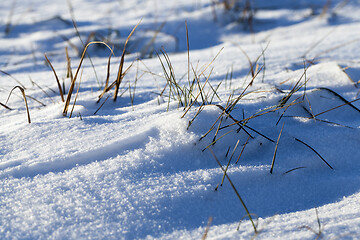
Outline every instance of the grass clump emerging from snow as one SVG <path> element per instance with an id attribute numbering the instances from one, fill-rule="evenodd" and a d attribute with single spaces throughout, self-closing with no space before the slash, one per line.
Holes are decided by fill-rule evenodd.
<path id="1" fill-rule="evenodd" d="M 188 128 L 198 119 L 205 108 L 216 108 L 219 112 L 218 116 L 214 122 L 208 124 L 212 126 L 203 134 L 199 140 L 208 139 L 208 143 L 202 151 L 210 151 L 222 172 L 221 187 L 226 177 L 230 184 L 253 227 L 255 235 L 259 232 L 258 227 L 253 218 L 253 214 L 248 208 L 236 187 L 236 182 L 231 181 L 228 170 L 233 166 L 232 162 L 238 163 L 250 141 L 258 137 L 273 145 L 274 149 L 270 170 L 271 175 L 274 171 L 277 154 L 281 149 L 281 138 L 285 125 L 284 117 L 302 117 L 300 116 L 284 116 L 287 111 L 300 105 L 308 111 L 309 115 L 308 119 L 330 123 L 330 121 L 317 118 L 322 115 L 344 106 L 349 106 L 354 110 L 360 112 L 352 103 L 358 100 L 349 101 L 331 89 L 323 88 L 308 90 L 306 74 L 309 67 L 304 67 L 303 73 L 291 88 L 283 92 L 283 96 L 276 104 L 259 110 L 246 117 L 243 110 L 242 116 L 238 113 L 242 103 L 247 96 L 252 95 L 256 97 L 259 92 L 249 90 L 257 84 L 259 76 L 263 73 L 262 82 L 265 76 L 265 50 L 252 62 L 245 52 L 249 65 L 249 73 L 250 79 L 237 95 L 231 87 L 231 81 L 233 73 L 231 72 L 229 92 L 227 96 L 223 97 L 222 89 L 223 81 L 227 82 L 228 74 L 225 80 L 221 81 L 215 86 L 211 80 L 215 61 L 221 52 L 222 48 L 211 61 L 199 70 L 190 63 L 189 37 L 186 25 L 187 41 L 187 62 L 188 67 L 186 72 L 180 79 L 176 73 L 168 53 L 162 48 L 157 55 L 165 80 L 165 86 L 158 94 L 160 98 L 166 98 L 167 105 L 166 110 L 170 111 L 170 104 L 176 101 L 178 108 L 182 109 L 181 117 L 185 118 L 191 112 Z M 82 64 L 89 46 L 93 44 L 105 45 L 111 52 L 108 60 L 105 84 L 97 102 L 99 103 L 106 93 L 114 89 L 113 100 L 117 101 L 124 77 L 133 65 L 124 70 L 126 48 L 129 40 L 140 23 L 139 22 L 132 30 L 125 41 L 115 81 L 110 84 L 110 61 L 114 51 L 106 42 L 89 42 L 85 46 L 74 76 L 72 72 L 70 60 L 66 49 L 67 63 L 67 72 L 72 82 L 66 96 L 64 86 L 61 86 L 58 76 L 48 57 L 45 55 L 46 60 L 53 71 L 61 99 L 64 104 L 63 115 L 67 116 L 77 80 L 79 81 L 76 94 L 70 114 L 71 118 L 80 89 Z M 343 104 L 324 110 L 318 114 L 313 112 L 307 94 L 313 91 L 327 91 L 343 102 Z M 230 156 L 226 164 L 222 164 L 222 159 L 218 158 L 215 149 L 218 144 L 232 134 L 238 134 L 229 144 L 226 156 Z M 280 115 L 275 125 L 269 123 L 260 130 L 250 124 L 257 119 L 275 113 Z M 316 150 L 316 146 L 312 146 L 295 136 L 293 140 L 301 144 L 311 151 L 331 169 L 333 168 L 320 152 Z M 21 92 L 25 103 L 29 123 L 31 123 L 29 110 L 25 93 L 25 87 L 17 86 L 11 90 L 9 97 L 17 87 Z M 278 135 L 270 135 L 267 130 L 274 128 L 280 121 L 284 122 Z M 129 81 L 129 92 L 132 104 L 134 104 L 136 81 L 131 95 L 131 87 Z M 235 3 L 223 1 L 225 9 L 230 10 L 235 7 Z M 246 21 L 252 21 L 252 15 L 243 14 Z M 306 168 L 302 166 L 286 171 L 284 174 L 300 169 Z M 100 106 L 94 114 L 104 105 L 109 96 Z M 250 4 L 245 10 L 252 12 Z M 0 103 L 3 107 L 10 109 L 6 104 Z M 228 100 L 225 102 L 221 101 L 221 97 Z M 259 63 L 262 56 L 263 64 Z M 318 236 L 321 236 L 320 226 Z M 235 145 L 231 151 L 231 145 Z M 303 107 L 306 103 L 308 108 Z M 273 140 L 277 137 L 277 141 Z"/>

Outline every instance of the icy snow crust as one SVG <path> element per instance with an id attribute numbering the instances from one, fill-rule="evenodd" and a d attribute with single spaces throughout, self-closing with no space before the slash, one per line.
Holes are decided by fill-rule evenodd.
<path id="1" fill-rule="evenodd" d="M 95 115 L 102 102 L 96 103 L 105 81 L 109 51 L 100 45 L 90 47 L 89 52 L 97 74 L 97 79 L 88 57 L 84 61 L 78 97 L 71 118 L 62 116 L 63 107 L 52 71 L 45 63 L 44 52 L 48 55 L 67 91 L 71 81 L 66 76 L 65 46 L 69 48 L 74 73 L 79 61 L 81 43 L 73 27 L 68 4 L 64 1 L 29 0 L 24 2 L 2 1 L 0 10 L 0 102 L 11 108 L 0 107 L 0 239 L 201 239 L 208 230 L 207 239 L 249 239 L 255 236 L 259 239 L 315 239 L 318 233 L 327 239 L 360 239 L 360 152 L 360 102 L 356 101 L 328 112 L 323 112 L 358 98 L 359 90 L 356 83 L 360 80 L 360 2 L 353 0 L 343 6 L 344 1 L 333 1 L 325 13 L 321 14 L 325 1 L 252 1 L 253 7 L 257 9 L 251 34 L 232 19 L 235 13 L 225 12 L 221 4 L 214 7 L 211 1 L 134 1 L 79 0 L 70 2 L 83 41 L 93 32 L 108 36 L 114 46 L 115 56 L 111 65 L 111 82 L 115 79 L 124 41 L 131 30 L 142 18 L 141 23 L 129 43 L 129 54 L 125 58 L 125 67 L 134 64 L 124 79 L 120 90 L 122 94 L 116 102 L 109 99 Z M 190 43 L 190 61 L 197 73 L 218 56 L 200 78 L 202 85 L 210 74 L 209 82 L 215 87 L 222 81 L 212 104 L 207 105 L 189 126 L 200 107 L 196 103 L 182 119 L 184 112 L 175 100 L 168 102 L 168 87 L 163 96 L 158 96 L 166 85 L 163 70 L 155 53 L 151 59 L 151 48 L 158 50 L 162 45 L 168 53 L 178 81 L 183 85 L 187 84 L 188 69 L 185 20 L 188 24 Z M 251 81 L 250 67 L 245 52 L 253 63 L 258 58 L 261 71 L 231 114 L 236 119 L 248 118 L 267 108 L 278 105 L 282 98 L 287 96 L 298 80 L 306 84 L 288 100 L 297 104 L 275 111 L 249 120 L 247 130 L 251 137 L 236 125 L 219 131 L 217 144 L 210 146 L 216 129 L 200 141 L 223 111 L 216 104 L 225 107 L 230 94 L 237 98 Z M 227 180 L 219 187 L 223 174 L 208 147 L 212 150 L 225 168 L 233 151 L 234 155 L 227 173 L 252 214 L 258 230 L 256 236 L 243 207 Z M 26 110 L 20 91 L 16 88 L 6 104 L 11 88 L 21 84 L 25 87 L 32 123 L 27 123 Z M 276 143 L 283 125 L 272 175 L 270 171 Z M 231 118 L 223 118 L 223 127 L 234 122 Z M 312 150 L 303 143 L 309 144 L 333 169 Z M 210 216 L 212 220 L 210 228 L 206 229 Z"/>

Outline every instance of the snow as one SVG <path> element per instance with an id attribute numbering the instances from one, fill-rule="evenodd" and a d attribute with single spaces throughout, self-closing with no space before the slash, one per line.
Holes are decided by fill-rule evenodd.
<path id="1" fill-rule="evenodd" d="M 250 1 L 256 10 L 252 29 L 244 28 L 244 24 L 235 21 L 239 13 L 234 10 L 225 11 L 222 4 L 213 5 L 211 0 L 151 1 L 108 1 L 93 0 L 59 1 L 30 0 L 1 2 L 0 11 L 0 102 L 13 110 L 0 106 L 0 239 L 201 239 L 206 231 L 208 239 L 314 239 L 318 236 L 327 239 L 360 239 L 360 196 L 359 181 L 360 107 L 358 83 L 360 79 L 360 64 L 358 51 L 360 47 L 360 2 L 356 0 L 346 1 L 332 1 L 327 12 L 321 14 L 327 1 Z M 124 69 L 133 64 L 121 83 L 118 101 L 112 101 L 113 89 L 97 104 L 106 79 L 109 50 L 101 45 L 93 45 L 88 49 L 92 62 L 86 57 L 81 68 L 69 109 L 72 108 L 81 77 L 78 97 L 71 118 L 62 114 L 64 108 L 53 72 L 45 63 L 44 54 L 48 56 L 67 92 L 70 85 L 64 47 L 69 49 L 73 73 L 79 64 L 82 46 L 71 20 L 76 19 L 79 34 L 84 42 L 95 31 L 96 37 L 113 45 L 115 56 L 111 59 L 110 82 L 115 80 L 125 39 L 137 23 L 141 22 L 129 42 Z M 191 65 L 190 80 L 197 74 L 205 92 L 213 101 L 202 108 L 196 103 L 186 112 L 177 99 L 169 99 L 169 91 L 159 57 L 167 65 L 159 48 L 163 46 L 171 61 L 177 82 L 188 87 L 188 59 L 185 20 L 188 26 Z M 227 173 L 253 217 L 258 231 L 254 230 L 245 210 L 227 179 L 219 186 L 224 175 L 211 151 L 225 168 L 230 160 Z M 228 117 L 220 117 L 230 96 L 235 99 L 245 92 Z M 25 87 L 31 120 L 28 124 L 24 101 L 18 88 L 9 96 L 10 91 L 17 85 Z M 249 59 L 256 74 L 256 58 L 259 72 L 252 85 L 247 88 L 252 79 Z M 232 125 L 219 130 L 216 144 L 212 144 L 220 118 L 222 126 Z M 248 119 L 242 130 L 233 121 Z M 277 151 L 272 175 L 270 171 L 276 145 Z M 295 93 L 289 94 L 298 82 L 301 86 Z M 283 108 L 275 109 L 290 94 Z M 214 88 L 218 87 L 216 96 L 206 81 Z M 205 136 L 216 120 L 215 129 Z M 196 85 L 192 99 L 199 93 Z"/>

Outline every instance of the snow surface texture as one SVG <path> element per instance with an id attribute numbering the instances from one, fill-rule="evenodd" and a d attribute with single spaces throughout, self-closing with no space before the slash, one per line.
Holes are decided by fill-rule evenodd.
<path id="1" fill-rule="evenodd" d="M 327 239 L 360 239 L 360 152 L 360 103 L 355 101 L 359 96 L 358 82 L 360 78 L 360 1 L 354 1 L 320 1 L 250 1 L 255 11 L 251 26 L 238 21 L 242 13 L 235 9 L 225 10 L 223 5 L 204 0 L 160 1 L 110 1 L 90 0 L 62 1 L 27 0 L 23 1 L 2 1 L 0 5 L 0 124 L 0 239 L 201 239 L 207 232 L 207 239 L 312 239 L 319 237 Z M 44 53 L 49 57 L 67 92 L 71 81 L 66 75 L 65 46 L 69 52 L 74 73 L 79 62 L 83 47 L 80 39 L 106 41 L 113 47 L 116 56 L 112 58 L 110 82 L 114 81 L 126 37 L 141 18 L 141 23 L 129 42 L 124 69 L 134 62 L 121 84 L 118 101 L 110 99 L 97 111 L 110 92 L 100 102 L 96 103 L 105 83 L 109 50 L 99 44 L 90 47 L 89 52 L 96 74 L 87 56 L 80 71 L 81 83 L 72 118 L 62 116 L 63 107 L 54 74 L 45 62 Z M 188 59 L 185 20 L 189 28 L 191 70 L 189 76 L 191 82 L 196 72 L 201 85 L 213 101 L 200 109 L 202 95 L 182 119 L 184 109 L 176 98 L 169 101 L 169 90 L 160 61 L 154 50 L 158 52 L 166 68 L 166 62 L 159 50 L 162 46 L 168 53 L 179 85 L 188 87 Z M 220 186 L 223 175 L 211 151 L 225 168 L 230 160 L 227 173 L 251 213 L 258 230 L 256 235 L 239 199 L 227 180 Z M 15 85 L 25 88 L 32 123 L 28 124 L 25 105 L 18 87 L 6 102 L 10 92 Z M 246 90 L 245 94 L 228 116 L 220 117 L 229 99 L 233 101 Z M 211 145 L 218 125 L 225 126 L 253 116 L 258 116 L 218 131 L 216 144 Z M 248 57 L 252 63 L 254 74 L 259 71 L 251 86 L 252 75 Z M 217 89 L 217 96 L 205 82 L 208 75 L 211 86 Z M 272 175 L 270 169 L 276 146 L 277 150 Z M 214 130 L 202 138 L 217 120 Z M 301 87 L 291 95 L 297 81 Z M 192 99 L 199 93 L 196 83 Z M 73 26 L 72 19 L 76 20 L 78 34 Z M 79 79 L 70 106 L 72 108 Z M 238 131 L 242 123 L 247 127 Z"/>

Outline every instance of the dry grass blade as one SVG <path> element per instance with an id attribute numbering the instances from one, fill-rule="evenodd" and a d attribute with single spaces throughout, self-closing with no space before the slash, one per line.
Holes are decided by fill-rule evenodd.
<path id="1" fill-rule="evenodd" d="M 283 173 L 282 175 L 284 175 L 293 171 L 306 168 L 307 167 L 298 167 L 291 169 Z"/>
<path id="2" fill-rule="evenodd" d="M 292 104 L 296 104 L 296 102 L 302 97 L 299 97 L 297 98 L 291 102 L 292 103 L 286 106 L 287 107 L 283 106 L 285 108 L 284 111 L 283 111 L 275 125 L 277 126 L 278 124 L 281 120 L 286 112 L 291 105 L 292 107 Z"/>
<path id="3" fill-rule="evenodd" d="M 317 208 L 315 208 L 317 221 L 318 227 L 318 231 L 316 231 L 312 228 L 308 226 L 304 225 L 298 228 L 301 229 L 306 229 L 314 233 L 315 235 L 316 233 L 316 237 L 315 240 L 316 240 L 322 237 L 323 228 L 321 224 Z"/>
<path id="4" fill-rule="evenodd" d="M 348 45 L 351 44 L 355 43 L 360 41 L 360 38 L 356 38 L 358 39 L 354 39 L 347 41 L 347 42 L 336 45 L 330 48 L 320 52 L 314 57 L 312 61 L 313 61 L 322 55 L 338 49 Z"/>
<path id="5" fill-rule="evenodd" d="M 352 104 L 339 94 L 336 92 L 328 88 L 322 87 L 320 88 L 314 89 L 317 90 L 323 90 L 327 91 L 331 93 L 337 97 L 341 100 L 346 104 L 347 104 L 354 109 L 359 112 L 360 112 L 360 109 L 359 109 Z"/>
<path id="6" fill-rule="evenodd" d="M 69 56 L 68 49 L 69 48 L 65 47 L 66 58 L 67 62 L 67 72 L 66 77 L 71 79 L 72 82 L 73 79 L 73 75 L 71 65 L 71 58 Z M 65 88 L 62 89 L 65 90 Z"/>
<path id="7" fill-rule="evenodd" d="M 351 104 L 352 103 L 360 100 L 360 98 L 356 98 L 358 99 L 353 100 L 337 106 L 333 108 L 327 110 L 317 114 L 312 117 L 307 118 L 309 119 L 313 119 L 311 118 L 316 117 L 323 114 L 331 111 L 344 106 L 347 105 Z"/>
<path id="8" fill-rule="evenodd" d="M 125 59 L 126 47 L 130 38 L 133 34 L 134 32 L 141 22 L 141 19 L 140 22 L 136 25 L 128 36 L 125 42 L 122 55 L 121 58 L 118 72 L 116 81 L 114 97 L 114 101 L 118 100 L 117 99 L 117 97 L 120 86 L 122 80 L 124 60 Z"/>
<path id="9" fill-rule="evenodd" d="M 279 105 L 280 107 L 284 106 L 293 95 L 293 94 L 297 92 L 298 92 L 304 85 L 305 87 L 308 80 L 306 78 L 306 73 L 308 68 L 309 67 L 305 68 L 303 73 L 299 79 L 294 86 L 286 96 L 281 99 Z M 301 84 L 300 83 L 303 77 L 305 77 L 305 82 Z"/>
<path id="10" fill-rule="evenodd" d="M 252 78 L 252 79 L 248 85 L 246 86 L 242 92 L 237 98 L 227 109 L 230 113 L 233 109 L 234 109 L 236 105 L 244 95 L 246 91 L 252 84 L 254 80 L 262 70 L 263 68 L 263 66 L 261 66 L 259 70 L 256 72 Z"/>
<path id="11" fill-rule="evenodd" d="M 236 164 L 237 164 L 245 149 L 246 145 L 247 145 L 249 140 L 251 136 L 249 135 L 244 145 L 243 146 L 243 147 L 236 162 Z"/>
<path id="12" fill-rule="evenodd" d="M 220 54 L 224 48 L 225 47 L 222 47 L 212 60 L 204 69 L 199 75 L 199 76 L 203 75 L 203 74 L 216 59 Z"/>
<path id="13" fill-rule="evenodd" d="M 92 60 L 90 56 L 85 50 L 86 46 L 90 43 L 88 42 L 84 44 L 83 40 L 82 39 L 79 31 L 78 28 L 75 18 L 74 10 L 72 5 L 71 4 L 70 0 L 67 0 L 67 2 L 71 18 L 73 26 L 78 37 L 83 47 L 83 51 L 82 52 L 85 52 L 89 60 L 91 65 L 94 72 L 95 77 L 97 82 L 99 85 L 100 87 L 100 84 L 95 67 Z M 79 52 L 80 54 L 80 51 L 78 51 Z"/>
<path id="14" fill-rule="evenodd" d="M 264 138 L 271 142 L 276 142 L 274 140 L 261 133 L 253 128 L 252 128 L 247 125 L 243 125 L 243 127 L 247 128 L 263 137 Z"/>
<path id="15" fill-rule="evenodd" d="M 357 82 L 353 80 L 353 78 L 345 71 L 350 68 L 352 67 L 343 67 L 345 68 L 341 67 L 338 63 L 337 65 L 347 77 L 354 85 L 357 89 L 358 88 L 357 84 L 358 84 Z"/>
<path id="16" fill-rule="evenodd" d="M 103 106 L 106 102 L 110 96 L 109 94 L 108 96 L 104 101 L 94 113 L 95 116 L 97 113 Z"/>
<path id="17" fill-rule="evenodd" d="M 214 143 L 216 140 L 216 138 L 219 132 L 219 130 L 221 126 L 222 122 L 224 118 L 224 116 L 222 116 L 220 120 L 216 131 L 214 136 L 213 141 Z"/>
<path id="18" fill-rule="evenodd" d="M 32 84 L 40 89 L 54 104 L 55 102 L 49 94 L 38 84 L 31 79 L 31 77 L 29 77 L 30 80 Z"/>
<path id="19" fill-rule="evenodd" d="M 82 54 L 82 56 L 80 60 L 79 64 L 74 77 L 71 83 L 67 97 L 64 108 L 63 112 L 63 116 L 66 116 L 67 114 L 68 109 L 70 102 L 73 90 L 74 90 L 75 83 L 81 67 L 87 50 L 90 45 L 95 44 L 103 44 L 110 49 L 111 52 L 112 50 L 106 43 L 102 42 L 99 42 L 95 41 L 87 44 Z"/>
<path id="20" fill-rule="evenodd" d="M 224 112 L 221 114 L 227 114 L 228 117 L 234 121 L 234 123 L 228 125 L 220 128 L 218 129 L 221 130 L 234 125 L 238 125 L 239 127 L 245 131 L 245 133 L 252 137 L 244 128 L 250 129 L 252 131 L 263 137 L 268 140 L 272 142 L 276 142 L 275 141 L 263 134 L 253 128 L 252 128 L 247 125 L 246 125 L 248 121 L 246 121 L 252 118 L 246 119 L 244 119 L 239 121 L 234 118 L 228 111 L 225 110 L 229 108 L 227 107 L 225 108 L 220 105 L 216 104 L 213 106 L 216 106 L 222 110 Z M 208 134 L 210 130 L 206 133 L 206 135 Z M 214 144 L 217 140 L 213 142 Z"/>
<path id="21" fill-rule="evenodd" d="M 228 134 L 234 131 L 232 130 L 231 130 L 227 132 L 221 136 L 217 139 L 212 142 L 206 147 L 201 151 L 204 151 L 213 145 L 222 138 L 226 136 Z"/>
<path id="22" fill-rule="evenodd" d="M 224 173 L 220 186 L 222 186 L 225 179 L 225 176 L 231 161 L 234 154 L 237 148 L 240 141 L 241 140 L 238 140 L 234 148 L 230 158 L 226 167 Z"/>
<path id="23" fill-rule="evenodd" d="M 15 78 L 10 74 L 2 70 L 0 70 L 0 72 L 8 76 L 17 82 L 21 87 L 21 88 L 26 89 L 26 88 L 20 81 Z"/>
<path id="24" fill-rule="evenodd" d="M 311 46 L 308 49 L 302 56 L 302 58 L 304 58 L 305 59 L 308 54 L 320 44 L 330 35 L 337 29 L 335 28 L 333 28 L 320 39 Z"/>
<path id="25" fill-rule="evenodd" d="M 20 86 L 16 86 L 10 91 L 9 95 L 5 104 L 7 104 L 8 101 L 13 91 L 17 88 L 21 91 L 25 104 L 25 105 L 27 112 L 28 123 L 30 124 L 31 122 L 29 110 L 27 102 L 27 99 L 25 94 L 25 90 Z"/>
<path id="26" fill-rule="evenodd" d="M 31 99 L 35 101 L 44 107 L 47 105 L 37 99 L 28 95 L 27 94 L 27 98 Z"/>
<path id="27" fill-rule="evenodd" d="M 237 125 L 241 123 L 245 123 L 252 119 L 262 116 L 269 113 L 277 111 L 281 109 L 301 103 L 302 102 L 293 102 L 295 103 L 291 103 L 282 107 L 276 107 L 267 111 L 263 112 L 257 113 L 247 118 L 241 120 L 235 121 L 235 122 L 223 127 L 222 128 L 222 129 L 227 128 L 232 126 Z M 358 100 L 360 100 L 359 98 Z"/>
<path id="28" fill-rule="evenodd" d="M 223 107 L 219 105 L 221 110 L 222 110 L 222 112 L 218 117 L 211 127 L 210 128 L 200 139 L 201 140 L 205 137 L 213 130 L 215 125 L 219 119 L 221 119 L 225 113 L 225 108 L 223 108 Z M 228 101 L 226 106 L 228 106 L 230 98 L 230 97 L 229 95 Z M 207 105 L 202 105 L 205 106 Z M 216 104 L 215 106 L 217 106 Z M 215 135 L 216 137 L 216 134 Z"/>
<path id="29" fill-rule="evenodd" d="M 252 80 L 250 83 L 250 85 L 252 85 L 255 78 L 255 75 L 257 71 L 259 66 L 258 62 L 261 56 L 263 56 L 263 66 L 264 70 L 262 82 L 264 80 L 265 74 L 265 52 L 269 46 L 270 42 L 268 42 L 267 46 L 263 49 L 262 50 L 261 54 L 256 58 L 254 62 L 253 63 L 247 53 L 243 50 L 239 44 L 235 43 L 232 44 L 235 44 L 237 46 L 244 55 L 249 63 L 250 69 L 249 73 L 251 73 L 252 79 Z M 254 68 L 255 65 L 255 70 Z"/>
<path id="30" fill-rule="evenodd" d="M 270 171 L 270 174 L 272 174 L 274 165 L 277 152 L 278 146 L 280 139 L 284 126 L 285 123 L 283 123 L 283 125 L 279 134 L 276 144 L 273 157 Z"/>
<path id="31" fill-rule="evenodd" d="M 99 99 L 98 99 L 97 103 L 102 99 L 105 94 L 106 93 L 110 91 L 116 84 L 116 80 L 106 88 L 104 88 L 103 92 L 99 95 Z M 122 75 L 122 80 L 123 78 L 129 71 L 133 65 L 134 62 L 132 62 L 127 68 Z M 110 74 L 109 70 L 110 72 L 110 65 L 109 65 L 110 63 L 108 62 L 108 71 Z"/>
<path id="32" fill-rule="evenodd" d="M 73 117 L 72 116 L 73 111 L 75 107 L 77 99 L 79 92 L 81 82 L 82 78 L 82 76 L 83 70 L 82 73 L 81 73 L 79 82 L 76 95 L 74 101 L 70 114 L 69 118 Z"/>
<path id="33" fill-rule="evenodd" d="M 330 168 L 333 169 L 333 168 L 320 154 L 313 148 L 306 143 L 301 140 L 297 138 L 295 138 L 295 140 L 301 143 L 311 149 L 315 154 L 319 156 L 324 163 Z"/>
<path id="34" fill-rule="evenodd" d="M 195 120 L 197 116 L 201 113 L 204 108 L 205 105 L 201 105 L 193 118 L 190 120 L 188 125 L 187 129 L 188 131 L 191 125 Z"/>
<path id="35" fill-rule="evenodd" d="M 187 21 L 185 21 L 186 31 L 187 45 L 187 49 L 188 65 L 188 80 L 189 86 L 191 85 L 190 82 L 190 52 L 189 43 L 189 39 L 188 28 Z"/>
<path id="36" fill-rule="evenodd" d="M 180 106 L 187 106 L 186 99 L 185 88 L 183 89 L 179 84 L 176 79 L 175 74 L 175 72 L 172 64 L 170 58 L 164 49 L 161 49 L 161 52 L 165 60 L 167 68 L 166 68 L 164 63 L 161 59 L 159 55 L 158 56 L 159 59 L 162 66 L 165 78 L 167 80 L 167 84 L 165 85 L 169 86 L 169 96 L 168 109 L 170 102 L 171 96 L 172 94 L 174 99 L 177 99 L 179 107 Z M 168 71 L 166 70 L 168 67 Z"/>
<path id="37" fill-rule="evenodd" d="M 202 89 L 200 85 L 199 87 L 200 88 L 199 91 L 198 95 L 195 98 L 189 105 L 187 109 L 186 109 L 184 113 L 181 117 L 182 118 L 184 118 L 187 113 L 193 105 L 196 101 L 197 102 L 198 97 L 201 95 L 202 95 L 203 89 L 204 89 L 206 84 L 207 84 L 210 76 L 209 74 L 209 77 L 208 77 L 203 85 Z M 204 101 L 203 104 L 205 103 Z"/>
<path id="38" fill-rule="evenodd" d="M 197 76 L 194 68 L 192 68 L 193 71 L 195 76 L 197 87 L 198 85 L 200 96 L 201 96 L 201 100 L 203 103 L 207 103 L 207 101 L 205 99 L 203 92 L 203 90 L 200 85 L 200 79 L 198 79 L 202 76 Z M 209 79 L 211 74 L 213 70 L 213 67 L 210 72 L 209 77 L 206 79 Z M 205 88 L 205 85 L 204 86 Z"/>
<path id="39" fill-rule="evenodd" d="M 96 102 L 98 103 L 107 91 L 109 83 L 110 75 L 110 67 L 111 57 L 113 54 L 113 52 L 112 52 L 109 57 L 108 60 L 107 69 L 107 73 L 104 89 L 100 96 L 99 97 L 98 101 Z"/>
<path id="40" fill-rule="evenodd" d="M 13 110 L 11 108 L 4 104 L 0 102 L 0 105 L 9 110 Z"/>
<path id="41" fill-rule="evenodd" d="M 148 50 L 152 47 L 150 46 L 153 46 L 158 35 L 164 27 L 166 25 L 166 21 L 164 21 L 155 31 L 155 32 L 150 41 L 141 49 L 140 54 L 140 59 L 143 59 L 146 55 L 148 52 L 148 56 L 151 57 L 151 54 L 152 56 L 154 50 L 150 51 Z"/>
<path id="42" fill-rule="evenodd" d="M 236 188 L 235 187 L 227 173 L 225 171 L 225 169 L 224 169 L 214 153 L 210 147 L 209 149 L 210 151 L 213 156 L 218 164 L 220 168 L 221 168 L 230 184 L 240 201 L 247 214 L 252 225 L 255 233 L 257 233 L 257 229 L 255 224 L 250 213 L 248 209 Z"/>
<path id="43" fill-rule="evenodd" d="M 213 220 L 212 216 L 211 218 L 210 216 L 208 220 L 207 226 L 203 235 L 202 240 L 206 240 L 208 232 L 209 232 L 210 227 Z"/>
<path id="44" fill-rule="evenodd" d="M 45 58 L 52 70 L 55 76 L 55 77 L 58 87 L 62 102 L 65 102 L 63 93 L 59 79 L 57 74 L 53 66 L 50 61 L 46 55 L 47 54 L 44 54 Z"/>

